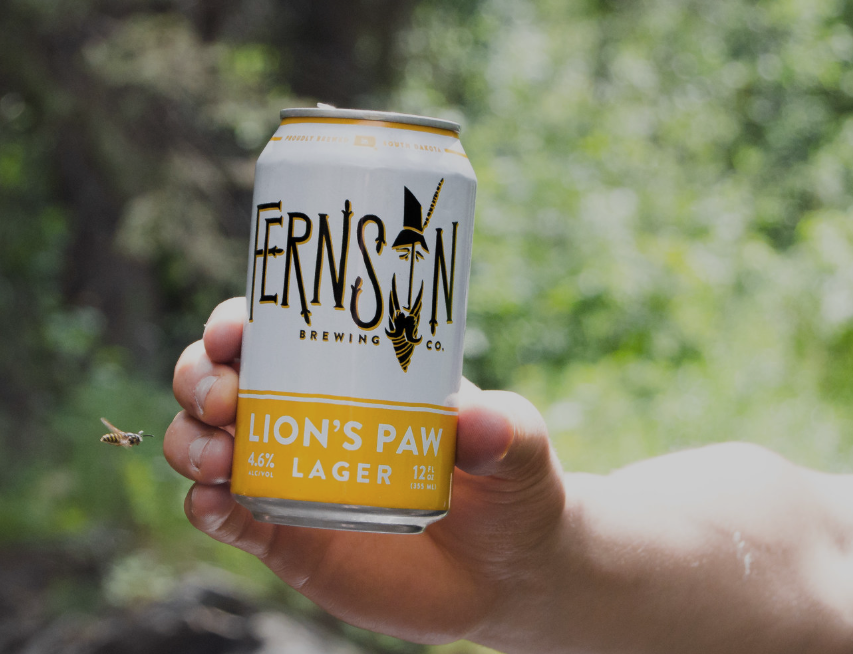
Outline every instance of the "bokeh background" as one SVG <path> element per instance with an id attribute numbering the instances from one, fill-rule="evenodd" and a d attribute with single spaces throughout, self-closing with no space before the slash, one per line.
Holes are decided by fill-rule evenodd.
<path id="1" fill-rule="evenodd" d="M 839 473 L 853 467 L 853 7 L 849 0 L 206 0 L 2 0 L 0 9 L 0 652 L 278 651 L 299 630 L 327 644 L 313 651 L 469 653 L 482 650 L 466 643 L 430 649 L 359 631 L 335 621 L 285 587 L 252 558 L 195 534 L 181 512 L 188 483 L 171 470 L 151 441 L 130 452 L 98 444 L 101 415 L 124 428 L 162 435 L 178 408 L 170 389 L 171 370 L 183 346 L 200 337 L 207 314 L 223 298 L 243 293 L 254 161 L 277 125 L 279 108 L 322 103 L 409 112 L 455 119 L 480 182 L 464 371 L 479 385 L 522 392 L 542 410 L 565 468 L 603 473 L 640 458 L 710 442 L 737 439 L 762 443 L 801 464 Z M 110 650 L 128 632 L 134 641 Z"/>

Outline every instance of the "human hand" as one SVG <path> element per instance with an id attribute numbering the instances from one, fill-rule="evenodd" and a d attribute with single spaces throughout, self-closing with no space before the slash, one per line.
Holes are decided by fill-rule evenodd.
<path id="1" fill-rule="evenodd" d="M 164 452 L 172 467 L 195 482 L 184 506 L 191 523 L 211 537 L 255 554 L 283 580 L 334 615 L 355 625 L 421 643 L 440 643 L 465 638 L 510 652 L 644 652 L 667 653 L 848 652 L 853 645 L 853 512 L 847 499 L 853 492 L 853 477 L 827 475 L 800 468 L 761 447 L 732 443 L 675 453 L 638 463 L 606 476 L 573 473 L 563 476 L 538 413 L 527 401 L 512 393 L 483 391 L 464 381 L 460 397 L 456 468 L 450 513 L 418 536 L 384 535 L 279 526 L 254 521 L 249 511 L 233 500 L 229 488 L 237 391 L 237 371 L 245 309 L 244 298 L 235 298 L 215 308 L 202 339 L 185 350 L 176 367 L 173 390 L 183 408 L 166 433 Z"/>
<path id="2" fill-rule="evenodd" d="M 184 503 L 190 523 L 213 538 L 256 555 L 284 581 L 334 615 L 355 625 L 421 643 L 442 643 L 462 638 L 483 639 L 499 625 L 537 629 L 537 622 L 551 618 L 546 608 L 556 591 L 552 565 L 563 558 L 557 551 L 564 546 L 565 497 L 559 464 L 551 449 L 542 418 L 529 402 L 512 393 L 479 390 L 464 379 L 460 397 L 456 467 L 449 515 L 417 536 L 384 535 L 290 527 L 258 522 L 231 497 L 229 485 L 237 395 L 237 372 L 245 310 L 245 298 L 235 298 L 217 306 L 207 324 L 203 339 L 187 347 L 177 364 L 174 379 L 174 394 L 183 408 L 166 433 L 164 452 L 168 461 L 179 472 L 195 482 Z"/>

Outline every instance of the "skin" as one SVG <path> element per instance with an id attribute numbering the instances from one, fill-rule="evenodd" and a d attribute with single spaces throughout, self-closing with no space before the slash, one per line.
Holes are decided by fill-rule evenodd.
<path id="1" fill-rule="evenodd" d="M 758 653 L 853 652 L 853 479 L 803 469 L 758 446 L 732 442 L 653 458 L 604 476 L 564 472 L 551 447 L 543 419 L 530 403 L 513 393 L 480 390 L 465 381 L 460 396 L 457 462 L 450 513 L 419 536 L 365 534 L 279 526 L 258 522 L 231 498 L 229 488 L 240 346 L 246 301 L 238 297 L 215 308 L 201 340 L 187 347 L 176 366 L 173 392 L 183 408 L 167 431 L 163 452 L 174 469 L 195 482 L 184 503 L 190 523 L 210 536 L 258 556 L 281 579 L 337 617 L 355 625 L 420 643 L 443 643 L 464 638 L 507 652 Z"/>

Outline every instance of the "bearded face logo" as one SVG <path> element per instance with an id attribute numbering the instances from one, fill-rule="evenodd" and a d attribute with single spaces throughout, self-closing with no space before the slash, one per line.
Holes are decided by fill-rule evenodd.
<path id="1" fill-rule="evenodd" d="M 395 240 L 392 246 L 402 260 L 409 262 L 409 278 L 407 306 L 401 307 L 397 293 L 396 274 L 392 277 L 392 287 L 389 299 L 389 325 L 385 332 L 392 343 L 399 363 L 403 371 L 406 373 L 416 347 L 422 340 L 418 335 L 418 330 L 423 294 L 423 280 L 414 303 L 412 297 L 416 263 L 424 258 L 421 249 L 425 252 L 429 252 L 424 234 L 435 208 L 444 181 L 443 177 L 438 184 L 425 220 L 422 221 L 422 208 L 416 197 L 408 188 L 404 187 L 404 205 L 403 228 Z"/>

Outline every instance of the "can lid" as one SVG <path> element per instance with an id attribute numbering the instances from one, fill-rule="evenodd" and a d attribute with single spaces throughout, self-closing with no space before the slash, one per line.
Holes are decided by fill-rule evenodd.
<path id="1" fill-rule="evenodd" d="M 280 116 L 282 120 L 290 118 L 307 117 L 388 122 L 414 125 L 449 131 L 459 134 L 461 128 L 459 124 L 452 121 L 442 119 L 399 113 L 368 110 L 346 109 L 340 109 L 321 104 L 316 108 L 289 108 L 280 110 Z"/>

